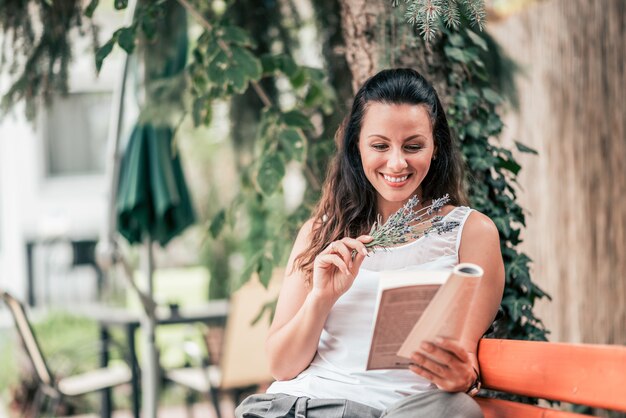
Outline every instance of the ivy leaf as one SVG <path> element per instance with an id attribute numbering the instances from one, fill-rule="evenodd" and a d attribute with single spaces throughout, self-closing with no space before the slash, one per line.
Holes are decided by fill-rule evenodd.
<path id="1" fill-rule="evenodd" d="M 284 113 L 282 116 L 282 119 L 285 125 L 292 127 L 307 129 L 312 129 L 314 128 L 308 117 L 305 116 L 302 112 L 295 110 Z"/>
<path id="2" fill-rule="evenodd" d="M 238 282 L 236 284 L 236 290 L 249 280 L 253 273 L 253 272 L 257 271 L 259 267 L 259 263 L 263 254 L 261 252 L 257 252 L 257 253 L 253 255 L 249 258 L 245 268 L 242 272 Z"/>
<path id="3" fill-rule="evenodd" d="M 509 295 L 502 299 L 502 306 L 504 306 L 508 312 L 513 322 L 517 322 L 524 314 L 527 306 L 532 306 L 532 304 L 527 298 L 523 297 L 517 297 L 514 295 Z"/>
<path id="4" fill-rule="evenodd" d="M 254 47 L 255 43 L 249 35 L 247 31 L 239 27 L 233 26 L 224 26 L 222 29 L 222 39 L 227 43 L 239 45 L 243 46 Z"/>
<path id="5" fill-rule="evenodd" d="M 446 46 L 444 49 L 445 55 L 449 58 L 455 61 L 463 63 L 467 63 L 467 58 L 463 51 L 459 48 Z"/>
<path id="6" fill-rule="evenodd" d="M 233 46 L 231 49 L 233 64 L 240 67 L 249 79 L 253 80 L 257 80 L 262 76 L 263 70 L 260 61 L 251 53 L 247 49 L 236 46 Z"/>
<path id="7" fill-rule="evenodd" d="M 290 81 L 293 87 L 297 89 L 305 85 L 307 77 L 306 76 L 306 71 L 302 68 L 300 68 L 290 76 Z"/>
<path id="8" fill-rule="evenodd" d="M 278 138 L 280 142 L 283 146 L 286 151 L 287 156 L 291 159 L 294 159 L 301 162 L 305 160 L 306 152 L 306 141 L 298 131 L 290 128 L 291 129 L 286 129 L 280 132 Z"/>
<path id="9" fill-rule="evenodd" d="M 135 46 L 135 40 L 136 30 L 135 26 L 128 27 L 122 28 L 116 31 L 117 37 L 117 41 L 120 47 L 125 50 L 128 54 L 132 54 Z"/>
<path id="10" fill-rule="evenodd" d="M 536 150 L 529 147 L 521 143 L 522 142 L 515 141 L 515 144 L 517 148 L 520 152 L 534 154 L 534 155 L 538 155 L 538 153 Z"/>
<path id="11" fill-rule="evenodd" d="M 469 29 L 466 29 L 466 32 L 469 37 L 475 45 L 476 45 L 485 51 L 488 51 L 488 47 L 484 39 L 482 38 L 477 34 Z"/>
<path id="12" fill-rule="evenodd" d="M 498 166 L 501 168 L 509 171 L 515 175 L 517 175 L 521 169 L 521 166 L 515 162 L 516 161 L 510 159 L 506 160 L 500 157 L 498 157 Z"/>
<path id="13" fill-rule="evenodd" d="M 100 72 L 104 59 L 110 54 L 112 50 L 115 43 L 115 36 L 108 41 L 101 47 L 96 51 L 95 58 L 96 69 L 98 73 Z"/>
<path id="14" fill-rule="evenodd" d="M 532 260 L 524 254 L 519 254 L 507 265 L 507 269 L 506 275 L 511 279 L 528 280 L 530 279 L 527 264 Z"/>
<path id="15" fill-rule="evenodd" d="M 477 121 L 473 121 L 467 126 L 466 131 L 469 135 L 475 138 L 479 138 L 481 131 L 481 126 Z"/>
<path id="16" fill-rule="evenodd" d="M 259 168 L 256 181 L 261 190 L 264 195 L 269 196 L 273 194 L 278 188 L 285 174 L 285 168 L 282 160 L 278 155 L 275 154 L 271 155 L 265 155 L 262 160 Z"/>
<path id="17" fill-rule="evenodd" d="M 233 66 L 230 70 L 229 74 L 230 78 L 231 84 L 235 92 L 240 94 L 244 93 L 247 88 L 248 84 L 248 80 L 244 71 L 241 67 L 237 66 Z"/>
<path id="18" fill-rule="evenodd" d="M 87 7 L 86 8 L 84 13 L 87 17 L 92 18 L 95 11 L 98 6 L 99 2 L 99 0 L 91 0 Z"/>
<path id="19" fill-rule="evenodd" d="M 226 71 L 229 65 L 228 61 L 228 57 L 224 51 L 219 51 L 217 54 L 209 64 L 208 69 L 208 76 L 210 81 L 215 85 L 219 86 L 223 86 L 227 82 Z"/>
<path id="20" fill-rule="evenodd" d="M 292 57 L 284 54 L 282 54 L 277 57 L 279 62 L 279 68 L 287 77 L 292 78 L 298 70 L 300 68 L 296 64 Z"/>
<path id="21" fill-rule="evenodd" d="M 278 59 L 274 56 L 268 54 L 264 54 L 261 58 L 261 63 L 264 75 L 269 75 L 280 69 L 280 63 Z"/>
<path id="22" fill-rule="evenodd" d="M 273 259 L 267 256 L 263 256 L 260 261 L 258 268 L 259 279 L 262 285 L 267 289 L 271 280 L 274 266 Z"/>
<path id="23" fill-rule="evenodd" d="M 457 47 L 463 47 L 465 44 L 464 38 L 460 35 L 455 33 L 448 36 L 448 40 L 452 46 Z"/>
<path id="24" fill-rule="evenodd" d="M 224 209 L 221 209 L 213 218 L 210 225 L 209 230 L 213 238 L 217 238 L 223 229 L 225 223 L 226 217 L 226 213 Z"/>
<path id="25" fill-rule="evenodd" d="M 497 93 L 493 90 L 489 88 L 483 88 L 482 90 L 483 96 L 488 102 L 494 105 L 497 105 L 502 102 L 502 99 L 498 93 Z"/>

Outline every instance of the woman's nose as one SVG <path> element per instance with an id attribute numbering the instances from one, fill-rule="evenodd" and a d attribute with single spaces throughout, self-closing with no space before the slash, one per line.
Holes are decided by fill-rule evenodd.
<path id="1" fill-rule="evenodd" d="M 387 163 L 388 168 L 394 172 L 401 172 L 408 167 L 408 165 L 402 152 L 398 151 L 391 152 L 391 154 L 389 159 Z"/>

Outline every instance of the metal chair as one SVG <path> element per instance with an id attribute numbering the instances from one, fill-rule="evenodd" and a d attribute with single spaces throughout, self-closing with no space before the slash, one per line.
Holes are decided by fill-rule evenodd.
<path id="1" fill-rule="evenodd" d="M 270 373 L 264 347 L 269 327 L 269 321 L 265 314 L 267 310 L 263 311 L 262 317 L 258 317 L 264 306 L 272 303 L 277 297 L 284 272 L 282 269 L 276 269 L 268 290 L 261 284 L 256 275 L 231 296 L 229 304 L 229 312 L 224 333 L 218 364 L 212 364 L 204 359 L 204 365 L 200 367 L 188 367 L 168 370 L 164 371 L 166 378 L 176 383 L 209 396 L 218 418 L 222 416 L 219 404 L 219 395 L 223 393 L 230 395 L 235 404 L 239 403 L 243 394 L 262 384 L 269 383 L 274 380 Z"/>
<path id="2" fill-rule="evenodd" d="M 130 382 L 131 378 L 131 370 L 125 365 L 119 365 L 103 368 L 72 376 L 56 379 L 49 369 L 27 316 L 23 304 L 8 292 L 0 290 L 0 297 L 6 304 L 13 318 L 16 329 L 39 382 L 39 386 L 34 399 L 29 416 L 38 416 L 46 400 L 50 399 L 51 403 L 50 408 L 53 415 L 63 398 L 79 396 Z"/>

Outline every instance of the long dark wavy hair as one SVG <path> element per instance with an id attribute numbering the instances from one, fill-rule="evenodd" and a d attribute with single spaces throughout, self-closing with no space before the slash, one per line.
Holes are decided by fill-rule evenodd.
<path id="1" fill-rule="evenodd" d="M 359 140 L 363 119 L 370 103 L 397 104 L 406 104 L 424 106 L 430 116 L 437 158 L 431 162 L 429 171 L 421 184 L 422 193 L 421 200 L 425 201 L 448 194 L 452 205 L 463 205 L 468 203 L 463 183 L 463 161 L 460 153 L 453 141 L 445 113 L 435 89 L 423 76 L 413 69 L 402 68 L 383 70 L 367 80 L 355 95 L 351 111 L 337 131 L 335 138 L 338 151 L 331 162 L 320 200 L 314 213 L 314 222 L 309 245 L 296 259 L 294 267 L 302 270 L 305 274 L 307 283 L 311 280 L 314 259 L 330 242 L 346 237 L 355 237 L 368 233 L 377 216 L 377 193 L 364 174 L 359 148 Z"/>

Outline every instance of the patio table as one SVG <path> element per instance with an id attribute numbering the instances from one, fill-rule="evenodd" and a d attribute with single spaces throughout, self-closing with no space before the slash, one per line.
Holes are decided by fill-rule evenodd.
<path id="1" fill-rule="evenodd" d="M 79 307 L 73 310 L 74 313 L 93 319 L 99 323 L 99 336 L 102 346 L 100 358 L 100 366 L 105 367 L 109 360 L 108 344 L 110 339 L 109 328 L 114 327 L 123 327 L 130 358 L 132 375 L 131 385 L 132 389 L 132 405 L 134 417 L 140 418 L 140 372 L 137 357 L 135 338 L 136 330 L 140 328 L 142 312 L 102 305 Z M 157 308 L 156 315 L 156 322 L 158 326 L 162 325 L 196 323 L 204 323 L 208 325 L 224 325 L 228 312 L 228 300 L 213 300 L 204 305 L 191 308 L 181 307 L 175 311 L 162 307 Z M 101 418 L 111 418 L 111 389 L 102 390 Z"/>

